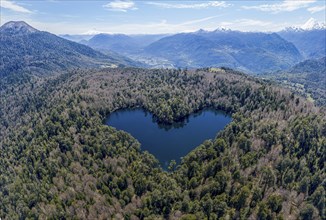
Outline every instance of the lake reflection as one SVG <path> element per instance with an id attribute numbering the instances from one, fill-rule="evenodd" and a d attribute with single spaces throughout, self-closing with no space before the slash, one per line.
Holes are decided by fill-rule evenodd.
<path id="1" fill-rule="evenodd" d="M 231 120 L 231 117 L 227 115 L 223 112 L 210 109 L 203 110 L 192 114 L 181 122 L 177 122 L 171 125 L 156 123 L 155 117 L 149 112 L 139 108 L 135 109 L 129 109 L 119 110 L 110 114 L 106 120 L 106 124 L 119 130 L 123 130 L 129 133 L 141 143 L 141 149 L 146 150 L 155 156 L 160 162 L 163 169 L 167 169 L 168 165 L 171 160 L 175 160 L 179 165 L 180 161 L 180 158 L 186 155 L 205 140 L 214 138 L 218 131 L 222 130 Z"/>

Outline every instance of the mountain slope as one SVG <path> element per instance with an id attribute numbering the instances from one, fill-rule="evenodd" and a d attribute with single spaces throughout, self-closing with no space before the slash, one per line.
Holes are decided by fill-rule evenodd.
<path id="1" fill-rule="evenodd" d="M 307 96 L 312 98 L 316 103 L 316 104 L 326 106 L 326 57 L 322 57 L 324 58 L 306 60 L 295 65 L 288 70 L 282 71 L 272 74 L 266 75 L 266 77 L 276 80 L 286 85 L 296 91 Z"/>
<path id="2" fill-rule="evenodd" d="M 233 31 L 221 31 L 217 30 L 212 32 L 199 31 L 199 32 L 179 34 L 163 38 L 149 45 L 144 50 L 147 55 L 162 57 L 171 61 L 178 67 L 196 67 L 219 66 L 224 66 L 241 69 L 250 72 L 260 73 L 278 70 L 287 68 L 300 61 L 302 58 L 299 52 L 294 45 L 286 41 L 276 34 L 254 33 L 249 33 Z"/>
<path id="3" fill-rule="evenodd" d="M 315 29 L 307 29 L 309 30 L 302 29 L 290 28 L 277 33 L 286 40 L 293 43 L 300 51 L 302 54 L 306 59 L 319 58 L 324 57 L 326 54 L 326 30 L 325 28 Z"/>
<path id="4" fill-rule="evenodd" d="M 113 34 L 97 34 L 86 42 L 83 42 L 87 45 L 93 48 L 97 49 L 102 50 L 102 49 L 111 50 L 115 52 L 120 53 L 127 55 L 138 53 L 142 48 L 148 45 L 153 42 L 162 38 L 167 35 L 160 34 L 154 35 L 135 35 Z"/>
<path id="5" fill-rule="evenodd" d="M 112 50 L 116 52 L 124 52 L 127 50 L 136 50 L 138 47 L 134 43 L 132 38 L 126 35 L 120 34 L 113 34 L 115 35 L 107 34 L 98 34 L 91 38 L 87 43 L 87 45 L 97 49 L 107 49 Z"/>
<path id="6" fill-rule="evenodd" d="M 309 75 L 312 80 L 318 81 L 323 79 L 326 80 L 326 78 L 320 77 L 323 75 L 321 74 L 326 74 L 326 57 L 325 57 L 318 59 L 314 59 L 306 60 L 295 65 L 285 72 L 293 74 L 305 73 Z"/>
<path id="7" fill-rule="evenodd" d="M 236 67 L 236 61 L 233 57 L 228 55 L 227 51 L 218 51 L 214 49 L 214 42 L 209 40 L 204 37 L 194 34 L 178 34 L 172 36 L 166 37 L 158 41 L 153 43 L 145 48 L 145 52 L 151 55 L 165 58 L 173 62 L 175 66 L 180 67 L 196 67 L 213 66 L 218 64 Z"/>
<path id="8" fill-rule="evenodd" d="M 73 41 L 79 43 L 86 42 L 90 39 L 95 36 L 95 34 L 91 35 L 93 34 L 78 34 L 74 35 L 66 34 L 60 34 L 62 35 L 58 35 L 58 36 L 67 40 Z"/>
<path id="9" fill-rule="evenodd" d="M 1 53 L 0 66 L 0 76 L 8 75 L 8 74 L 21 71 L 37 72 L 43 74 L 55 71 L 61 71 L 69 68 L 82 67 L 94 67 L 107 66 L 128 65 L 133 65 L 132 61 L 128 60 L 118 59 L 100 53 L 87 46 L 66 40 L 48 32 L 38 31 L 24 22 L 9 22 L 0 27 L 0 49 Z"/>

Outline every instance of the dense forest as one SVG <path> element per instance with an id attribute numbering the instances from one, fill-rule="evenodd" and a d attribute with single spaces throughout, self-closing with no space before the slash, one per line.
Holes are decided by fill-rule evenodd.
<path id="1" fill-rule="evenodd" d="M 326 110 L 285 89 L 276 87 L 263 81 L 226 68 L 217 69 L 179 70 L 123 68 L 95 70 L 75 70 L 50 78 L 44 78 L 31 75 L 11 75 L 1 79 L 0 92 L 1 105 L 0 112 L 0 219 L 218 219 L 325 219 Z M 112 111 L 128 107 L 141 107 L 153 113 L 161 123 L 171 123 L 206 107 L 220 109 L 232 114 L 232 122 L 212 140 L 207 140 L 183 158 L 181 164 L 175 167 L 171 164 L 169 172 L 163 170 L 153 155 L 142 151 L 140 143 L 129 134 L 104 125 L 103 121 Z"/>

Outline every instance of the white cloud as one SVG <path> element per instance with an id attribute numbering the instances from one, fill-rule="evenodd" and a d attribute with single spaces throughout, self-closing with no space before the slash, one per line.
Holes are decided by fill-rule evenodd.
<path id="1" fill-rule="evenodd" d="M 94 29 L 102 31 L 100 32 L 113 33 L 136 34 L 163 34 L 170 33 L 191 32 L 196 31 L 202 28 L 207 28 L 213 30 L 213 28 L 208 27 L 207 21 L 212 20 L 215 18 L 220 17 L 220 15 L 216 16 L 213 16 L 190 20 L 185 21 L 177 23 L 171 23 L 167 20 L 164 19 L 156 22 L 140 23 L 133 23 L 117 24 L 113 23 L 109 24 L 106 22 L 93 24 Z M 85 30 L 77 32 L 77 26 L 73 27 L 76 29 L 75 33 L 81 33 L 85 32 Z M 216 27 L 216 22 L 212 22 L 214 23 L 213 27 Z M 82 28 L 86 28 L 84 23 Z M 63 33 L 61 29 L 59 33 Z"/>
<path id="2" fill-rule="evenodd" d="M 309 12 L 314 13 L 321 11 L 325 11 L 326 10 L 326 6 L 325 5 L 323 6 L 317 6 L 311 7 L 307 9 Z"/>
<path id="3" fill-rule="evenodd" d="M 198 19 L 190 20 L 177 23 L 171 23 L 166 20 L 162 20 L 158 22 L 142 23 L 116 24 L 107 25 L 107 24 L 103 25 L 100 29 L 105 30 L 112 33 L 121 33 L 121 29 L 126 34 L 155 34 L 170 33 L 193 32 L 202 29 L 206 30 L 211 31 L 222 28 L 243 31 L 264 32 L 279 31 L 284 28 L 293 25 L 290 23 L 276 23 L 271 21 L 265 20 L 244 19 L 240 19 L 224 21 L 217 21 L 220 19 L 213 19 L 218 16 L 211 16 Z"/>
<path id="4" fill-rule="evenodd" d="M 109 32 L 116 33 L 121 33 L 121 30 L 124 30 L 125 33 L 130 34 L 141 34 L 139 33 L 145 34 L 156 33 L 154 34 L 163 33 L 173 33 L 188 32 L 192 32 L 197 30 L 201 28 L 203 23 L 206 24 L 206 21 L 211 20 L 221 16 L 217 15 L 219 16 L 214 16 L 206 17 L 198 19 L 183 21 L 185 22 L 175 23 L 170 23 L 166 20 L 162 20 L 158 22 L 142 23 L 125 24 L 115 25 L 110 25 L 110 29 Z"/>
<path id="5" fill-rule="evenodd" d="M 199 23 L 213 19 L 222 16 L 220 15 L 216 16 L 212 16 L 199 19 L 191 20 L 184 22 L 178 25 L 189 25 Z"/>
<path id="6" fill-rule="evenodd" d="M 107 4 L 103 5 L 103 7 L 109 10 L 116 11 L 126 12 L 128 10 L 135 10 L 137 9 L 135 3 L 133 1 L 125 0 L 114 0 L 116 1 L 112 1 Z"/>
<path id="7" fill-rule="evenodd" d="M 280 24 L 277 24 L 277 25 L 271 22 L 267 21 L 258 20 L 250 19 L 236 19 L 238 20 L 230 21 L 224 21 L 217 24 L 220 28 L 221 27 L 233 30 L 248 31 L 268 31 L 275 28 L 273 25 L 279 26 L 278 25 Z"/>
<path id="8" fill-rule="evenodd" d="M 18 5 L 14 2 L 7 0 L 2 0 L 0 1 L 0 5 L 3 9 L 4 8 L 17 12 L 26 13 L 31 13 L 33 12 L 29 10 L 19 5 Z"/>
<path id="9" fill-rule="evenodd" d="M 301 0 L 297 1 L 291 0 L 284 0 L 284 1 L 280 3 L 270 4 L 265 4 L 254 6 L 244 6 L 241 8 L 248 9 L 253 9 L 266 12 L 271 12 L 275 13 L 282 12 L 289 12 L 297 10 L 303 8 L 307 8 L 310 4 L 315 2 L 317 0 Z"/>
<path id="10" fill-rule="evenodd" d="M 207 1 L 209 2 L 195 3 L 190 3 L 192 2 L 184 3 L 171 3 L 153 2 L 147 2 L 147 4 L 156 6 L 169 9 L 202 9 L 207 8 L 222 7 L 224 8 L 230 6 L 230 5 L 223 1 Z"/>
<path id="11" fill-rule="evenodd" d="M 271 24 L 271 22 L 263 21 L 259 20 L 247 19 L 239 19 L 241 20 L 237 20 L 236 23 L 241 26 L 263 26 L 261 27 L 267 26 Z"/>
<path id="12" fill-rule="evenodd" d="M 227 21 L 223 21 L 216 24 L 215 23 L 215 30 L 217 24 L 218 27 L 222 27 L 228 29 L 241 31 L 248 32 L 268 32 L 266 33 L 276 32 L 280 31 L 288 27 L 298 26 L 303 25 L 298 23 L 295 24 L 291 22 L 285 22 L 287 21 L 281 22 L 277 22 L 266 20 L 245 19 L 235 19 L 237 20 Z"/>
<path id="13" fill-rule="evenodd" d="M 111 32 L 101 31 L 95 29 L 91 29 L 85 32 L 79 33 L 82 35 L 94 35 L 103 33 L 108 34 L 113 34 Z"/>

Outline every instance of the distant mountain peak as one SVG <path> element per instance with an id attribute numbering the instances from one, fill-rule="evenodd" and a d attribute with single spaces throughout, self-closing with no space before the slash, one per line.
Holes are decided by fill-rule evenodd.
<path id="1" fill-rule="evenodd" d="M 208 33 L 209 31 L 203 29 L 199 29 L 199 30 L 194 33 L 197 33 L 199 34 L 204 33 Z"/>
<path id="2" fill-rule="evenodd" d="M 112 53 L 109 51 L 105 54 L 97 51 L 85 45 L 70 41 L 45 31 L 38 31 L 24 22 L 9 22 L 0 27 L 0 49 L 1 53 L 0 64 L 0 78 L 8 75 L 14 73 L 31 72 L 44 75 L 64 71 L 75 68 L 99 68 L 106 67 L 129 66 L 142 66 L 143 64 L 135 62 L 128 58 Z M 5 59 L 1 59 L 3 55 Z"/>
<path id="3" fill-rule="evenodd" d="M 212 33 L 216 32 L 214 33 L 219 32 L 227 32 L 232 31 L 231 29 L 223 27 L 218 27 L 218 28 L 212 31 L 204 30 L 205 29 L 200 29 L 197 31 L 193 33 L 199 34 Z"/>
<path id="4" fill-rule="evenodd" d="M 3 32 L 9 32 L 15 34 L 28 34 L 38 32 L 38 30 L 34 28 L 25 22 L 23 21 L 9 21 L 0 27 L 0 31 Z"/>
<path id="5" fill-rule="evenodd" d="M 317 20 L 313 18 L 309 18 L 305 23 L 300 26 L 298 26 L 288 27 L 283 30 L 288 31 L 292 31 L 299 32 L 303 31 L 318 30 L 326 30 L 326 23 L 322 23 L 317 21 Z"/>
<path id="6" fill-rule="evenodd" d="M 320 29 L 326 29 L 326 24 L 324 23 L 317 22 L 314 18 L 310 18 L 306 23 L 301 26 L 301 29 L 307 30 Z"/>
<path id="7" fill-rule="evenodd" d="M 233 31 L 229 28 L 228 28 L 221 26 L 222 27 L 218 27 L 218 28 L 213 31 L 215 32 L 224 32 Z"/>

